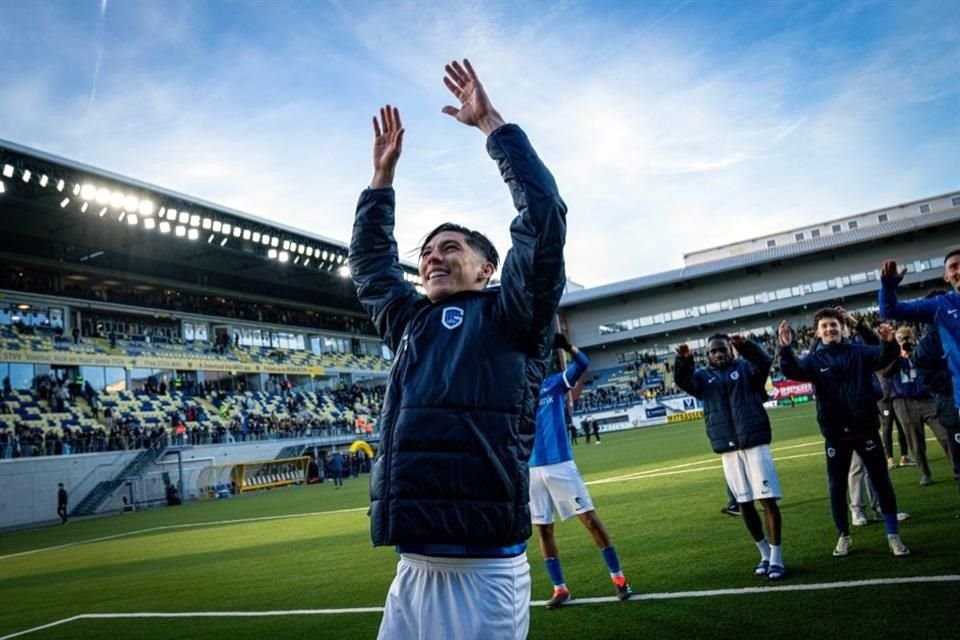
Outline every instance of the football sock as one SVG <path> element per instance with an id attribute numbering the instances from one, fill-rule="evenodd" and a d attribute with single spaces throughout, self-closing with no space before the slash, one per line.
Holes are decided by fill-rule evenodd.
<path id="1" fill-rule="evenodd" d="M 883 513 L 883 517 L 886 529 L 887 534 L 890 535 L 898 534 L 898 524 L 897 513 L 895 512 L 893 513 Z"/>
<path id="2" fill-rule="evenodd" d="M 545 558 L 545 564 L 549 577 L 556 588 L 566 588 L 560 562 L 558 558 L 555 557 Z"/>
<path id="3" fill-rule="evenodd" d="M 754 541 L 761 555 L 761 559 L 764 561 L 770 561 L 771 557 L 771 546 L 765 538 L 759 541 Z"/>
<path id="4" fill-rule="evenodd" d="M 622 577 L 622 573 L 620 563 L 615 549 L 613 545 L 601 549 L 601 553 L 610 573 L 611 578 L 618 577 Z"/>
<path id="5" fill-rule="evenodd" d="M 782 553 L 782 545 L 769 545 L 770 552 L 770 556 L 769 561 L 771 565 L 783 566 Z"/>

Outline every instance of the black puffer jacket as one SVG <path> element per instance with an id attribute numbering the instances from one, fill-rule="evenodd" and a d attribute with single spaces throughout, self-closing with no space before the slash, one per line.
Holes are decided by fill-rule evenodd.
<path id="1" fill-rule="evenodd" d="M 758 446 L 771 443 L 771 430 L 769 418 L 763 404 L 767 397 L 765 386 L 772 360 L 759 346 L 748 340 L 740 349 L 741 358 L 735 358 L 724 367 L 709 366 L 704 369 L 696 369 L 692 356 L 686 358 L 676 357 L 674 378 L 677 386 L 703 402 L 707 434 L 714 452 L 719 453 Z"/>
<path id="2" fill-rule="evenodd" d="M 882 342 L 881 347 L 845 342 L 821 345 L 807 356 L 798 359 L 790 347 L 780 347 L 781 370 L 785 376 L 793 380 L 813 382 L 817 404 L 817 417 L 821 432 L 825 438 L 847 439 L 875 435 L 879 428 L 878 410 L 873 387 L 874 372 L 888 366 L 898 357 L 899 347 L 895 341 Z"/>
<path id="3" fill-rule="evenodd" d="M 527 465 L 533 444 L 537 396 L 553 334 L 553 320 L 565 282 L 563 254 L 566 209 L 554 181 L 518 127 L 506 124 L 488 137 L 487 150 L 497 163 L 519 213 L 510 226 L 514 246 L 504 261 L 500 288 L 460 292 L 433 304 L 402 278 L 394 236 L 394 193 L 392 189 L 367 190 L 359 197 L 349 261 L 358 296 L 384 341 L 396 353 L 380 421 L 383 439 L 371 473 L 371 534 L 374 545 L 514 545 L 526 540 L 531 532 Z"/>

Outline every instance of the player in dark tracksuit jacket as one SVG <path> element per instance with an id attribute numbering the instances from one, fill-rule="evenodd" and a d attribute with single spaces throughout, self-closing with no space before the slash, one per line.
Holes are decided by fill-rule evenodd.
<path id="1" fill-rule="evenodd" d="M 896 498 L 889 475 L 879 434 L 878 412 L 873 387 L 874 372 L 884 368 L 896 359 L 899 352 L 892 327 L 883 324 L 878 330 L 883 346 L 871 346 L 844 341 L 842 335 L 843 316 L 836 309 L 824 308 L 815 313 L 814 320 L 822 345 L 804 357 L 797 358 L 792 349 L 793 333 L 785 320 L 778 329 L 782 373 L 789 379 L 813 382 L 816 396 L 818 424 L 825 441 L 831 510 L 839 538 L 834 556 L 848 556 L 851 545 L 847 507 L 848 477 L 853 451 L 861 457 L 877 493 L 888 535 L 888 543 L 895 556 L 910 554 L 899 536 Z"/>
<path id="2" fill-rule="evenodd" d="M 736 496 L 745 525 L 761 553 L 761 560 L 753 572 L 772 580 L 782 579 L 786 574 L 782 558 L 781 539 L 782 520 L 777 500 L 782 497 L 769 446 L 772 437 L 769 418 L 763 404 L 767 397 L 765 386 L 773 360 L 759 346 L 740 336 L 717 334 L 708 340 L 708 368 L 696 368 L 688 347 L 684 343 L 677 348 L 674 377 L 677 386 L 702 401 L 708 438 L 715 453 L 721 454 L 728 487 Z M 758 499 L 763 506 L 769 542 L 764 536 L 763 526 L 754 503 Z M 733 357 L 732 344 L 741 357 Z"/>

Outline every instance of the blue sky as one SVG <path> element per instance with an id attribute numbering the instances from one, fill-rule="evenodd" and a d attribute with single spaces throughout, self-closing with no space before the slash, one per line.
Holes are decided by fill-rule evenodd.
<path id="1" fill-rule="evenodd" d="M 903 2 L 706 2 L 697 0 L 580 2 L 358 1 L 177 2 L 78 0 L 55 2 L 9 0 L 0 4 L 0 137 L 341 240 L 348 240 L 357 194 L 370 181 L 370 116 L 386 101 L 400 106 L 407 132 L 398 174 L 398 238 L 402 252 L 411 251 L 427 230 L 448 219 L 481 229 L 504 251 L 513 209 L 480 135 L 439 112 L 451 99 L 441 82 L 445 62 L 469 56 L 502 115 L 524 127 L 555 176 L 568 206 L 567 276 L 591 286 L 681 266 L 684 252 L 960 188 L 960 3 L 947 0 Z"/>

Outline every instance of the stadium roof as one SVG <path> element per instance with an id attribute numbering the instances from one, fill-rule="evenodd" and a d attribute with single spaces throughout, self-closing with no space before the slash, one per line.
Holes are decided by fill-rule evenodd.
<path id="1" fill-rule="evenodd" d="M 347 273 L 347 243 L 290 227 L 233 209 L 0 139 L 0 206 L 4 227 L 0 239 L 0 252 L 7 264 L 61 265 L 61 270 L 97 268 L 146 277 L 164 276 L 169 281 L 266 294 L 306 304 L 361 311 Z M 411 283 L 420 283 L 415 265 L 400 263 Z"/>
<path id="2" fill-rule="evenodd" d="M 895 236 L 903 233 L 960 221 L 960 206 L 938 212 L 847 231 L 841 234 L 826 236 L 713 261 L 693 265 L 587 289 L 569 292 L 562 297 L 560 307 L 567 307 L 632 293 L 734 270 L 802 256 Z"/>

